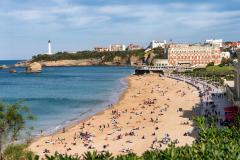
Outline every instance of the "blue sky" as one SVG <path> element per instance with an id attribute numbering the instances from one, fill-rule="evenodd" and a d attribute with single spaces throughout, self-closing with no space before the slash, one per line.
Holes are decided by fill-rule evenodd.
<path id="1" fill-rule="evenodd" d="M 210 38 L 222 38 L 225 40 L 240 40 L 240 0 L 203 0 L 199 1 L 195 0 L 104 0 L 9 0 L 0 0 L 0 59 L 23 59 L 30 58 L 35 54 L 47 52 L 47 42 L 50 38 L 53 43 L 53 51 L 72 51 L 92 49 L 95 46 L 107 46 L 112 43 L 124 43 L 122 44 L 137 43 L 146 47 L 151 40 L 167 40 L 171 39 L 176 42 L 200 42 Z"/>

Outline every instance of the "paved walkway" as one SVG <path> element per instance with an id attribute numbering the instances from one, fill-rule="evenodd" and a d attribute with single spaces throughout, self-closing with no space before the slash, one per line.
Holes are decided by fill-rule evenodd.
<path id="1" fill-rule="evenodd" d="M 199 95 L 201 98 L 201 104 L 199 104 L 199 109 L 201 109 L 197 111 L 199 115 L 207 116 L 208 115 L 215 115 L 217 116 L 219 121 L 218 125 L 220 126 L 220 118 L 223 122 L 225 119 L 225 115 L 224 108 L 232 105 L 232 103 L 228 101 L 226 96 L 225 95 L 225 90 L 221 88 L 218 88 L 214 86 L 211 84 L 209 84 L 205 81 L 200 80 L 200 79 L 185 77 L 184 76 L 170 75 L 169 78 L 171 78 L 183 81 L 192 85 L 199 89 Z"/>

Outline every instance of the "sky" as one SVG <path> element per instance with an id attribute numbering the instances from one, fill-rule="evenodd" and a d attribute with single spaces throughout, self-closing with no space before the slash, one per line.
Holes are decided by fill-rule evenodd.
<path id="1" fill-rule="evenodd" d="M 28 59 L 37 54 L 42 54 L 47 52 L 47 44 L 48 40 L 52 40 L 52 48 L 53 52 L 64 51 L 92 50 L 96 45 L 106 47 L 110 44 L 123 44 L 127 45 L 131 43 L 141 44 L 144 48 L 153 40 L 171 40 L 175 42 L 186 43 L 192 43 L 203 42 L 207 39 L 216 38 L 221 38 L 226 41 L 233 41 L 240 40 L 240 0 L 158 0 L 33 0 L 0 0 L 0 59 Z"/>

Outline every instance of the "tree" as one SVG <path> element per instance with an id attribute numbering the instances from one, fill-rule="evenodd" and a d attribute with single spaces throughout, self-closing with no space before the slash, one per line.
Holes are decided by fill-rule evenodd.
<path id="1" fill-rule="evenodd" d="M 3 153 L 4 159 L 5 160 L 23 160 L 27 159 L 32 160 L 37 160 L 39 159 L 37 155 L 35 157 L 34 153 L 28 150 L 26 145 L 24 144 L 16 144 L 14 145 L 12 144 L 7 146 Z"/>
<path id="2" fill-rule="evenodd" d="M 160 47 L 156 48 L 155 49 L 154 47 L 153 52 L 155 55 L 155 57 L 153 58 L 158 59 L 167 59 L 167 54 L 165 54 L 164 48 Z"/>
<path id="3" fill-rule="evenodd" d="M 33 120 L 34 118 L 27 107 L 22 105 L 21 103 L 9 104 L 5 104 L 1 102 L 0 103 L 0 160 L 2 160 L 2 148 L 3 144 L 7 142 L 7 143 L 16 141 L 20 135 L 20 131 L 24 129 L 25 129 L 25 125 L 27 120 Z"/>
<path id="4" fill-rule="evenodd" d="M 237 49 L 236 51 L 236 55 L 239 62 L 240 59 L 240 49 Z"/>
<path id="5" fill-rule="evenodd" d="M 213 66 L 214 66 L 214 62 L 209 62 L 211 63 L 208 63 L 206 67 Z"/>
<path id="6" fill-rule="evenodd" d="M 225 58 L 223 57 L 221 61 L 221 64 L 218 66 L 222 66 L 220 67 L 225 66 L 227 65 L 228 66 L 233 64 L 233 59 L 231 58 Z"/>
<path id="7" fill-rule="evenodd" d="M 127 51 L 110 51 L 104 52 L 86 51 L 80 51 L 76 53 L 59 52 L 55 54 L 50 55 L 44 54 L 42 55 L 40 54 L 32 57 L 32 62 L 45 61 L 49 61 L 68 60 L 75 60 L 92 59 L 98 59 L 102 61 L 103 62 L 111 62 L 113 61 L 115 57 L 122 57 L 120 58 L 125 59 L 129 60 L 129 61 L 126 62 L 130 62 L 130 59 L 131 56 L 135 56 L 139 58 L 140 59 L 144 58 L 145 53 L 143 49 L 139 49 L 141 50 Z"/>

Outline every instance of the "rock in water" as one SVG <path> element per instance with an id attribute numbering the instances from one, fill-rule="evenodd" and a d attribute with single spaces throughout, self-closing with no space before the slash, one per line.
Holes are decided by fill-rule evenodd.
<path id="1" fill-rule="evenodd" d="M 11 69 L 10 68 L 9 73 L 16 73 L 17 72 L 16 69 Z"/>
<path id="2" fill-rule="evenodd" d="M 2 65 L 1 64 L 0 69 L 6 69 L 9 68 L 5 65 Z"/>
<path id="3" fill-rule="evenodd" d="M 29 63 L 31 64 L 27 65 L 26 70 L 27 73 L 38 73 L 42 71 L 42 65 L 39 63 L 35 62 L 33 63 Z"/>

